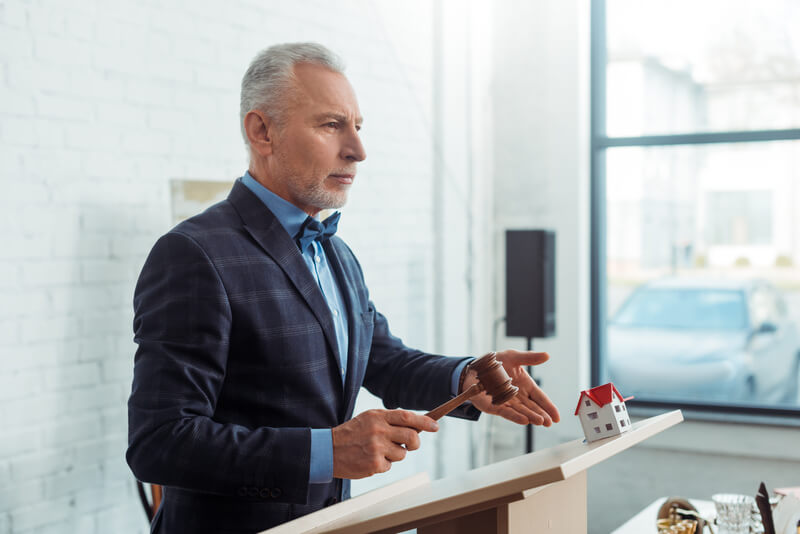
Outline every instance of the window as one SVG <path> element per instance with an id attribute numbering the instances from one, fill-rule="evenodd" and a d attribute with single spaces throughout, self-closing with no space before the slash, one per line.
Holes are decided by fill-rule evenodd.
<path id="1" fill-rule="evenodd" d="M 596 433 L 600 433 L 601 431 L 600 427 L 598 426 L 593 428 Z"/>
<path id="2" fill-rule="evenodd" d="M 800 11 L 795 0 L 732 4 L 726 1 L 592 0 L 592 383 L 612 381 L 623 394 L 636 396 L 634 406 L 679 407 L 694 413 L 776 416 L 800 422 L 800 157 L 800 52 L 793 28 L 800 27 Z"/>
<path id="3" fill-rule="evenodd" d="M 753 245 L 769 245 L 773 239 L 772 233 L 773 225 L 772 215 L 773 197 L 773 191 L 752 191 L 710 191 L 706 193 L 705 206 L 708 211 L 707 218 L 707 242 L 711 245 L 717 246 L 724 245 L 736 246 Z"/>
<path id="4" fill-rule="evenodd" d="M 622 411 L 621 410 L 621 407 L 618 405 L 615 406 L 615 411 L 618 412 Z"/>
<path id="5" fill-rule="evenodd" d="M 592 412 L 587 414 L 589 419 L 591 420 L 595 420 L 599 417 L 598 416 L 597 412 Z"/>
<path id="6" fill-rule="evenodd" d="M 620 427 L 625 427 L 626 425 L 626 421 L 624 420 L 619 420 L 619 423 Z"/>
<path id="7" fill-rule="evenodd" d="M 605 425 L 606 430 L 610 431 L 611 430 L 613 429 L 613 425 L 609 423 Z"/>
<path id="8" fill-rule="evenodd" d="M 589 400 L 585 400 L 585 406 L 590 406 L 591 404 Z"/>

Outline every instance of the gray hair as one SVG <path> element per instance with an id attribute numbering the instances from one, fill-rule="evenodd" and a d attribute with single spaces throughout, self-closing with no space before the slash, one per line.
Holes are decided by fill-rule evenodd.
<path id="1" fill-rule="evenodd" d="M 281 126 L 286 121 L 286 97 L 291 89 L 294 78 L 293 67 L 299 63 L 310 63 L 319 65 L 339 73 L 344 73 L 344 64 L 336 54 L 320 44 L 309 42 L 305 43 L 290 43 L 274 45 L 260 52 L 252 61 L 241 81 L 240 112 L 240 129 L 245 142 L 249 147 L 249 143 L 244 126 L 244 119 L 247 113 L 255 109 L 263 112 Z"/>

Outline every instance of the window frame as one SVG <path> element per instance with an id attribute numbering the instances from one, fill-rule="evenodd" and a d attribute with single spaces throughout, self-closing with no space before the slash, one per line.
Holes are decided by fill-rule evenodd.
<path id="1" fill-rule="evenodd" d="M 607 57 L 606 20 L 606 0 L 591 0 L 590 45 L 590 276 L 590 377 L 592 386 L 600 385 L 606 375 L 604 357 L 607 345 L 606 318 L 607 299 L 606 244 L 606 150 L 618 147 L 662 147 L 680 145 L 726 144 L 800 140 L 800 128 L 744 131 L 719 131 L 695 133 L 610 137 L 606 134 L 606 61 Z M 720 404 L 709 402 L 680 402 L 645 398 L 630 401 L 628 413 L 634 416 L 649 416 L 667 409 L 681 409 L 687 419 L 751 423 L 778 426 L 800 427 L 800 404 L 795 408 L 741 404 Z"/>

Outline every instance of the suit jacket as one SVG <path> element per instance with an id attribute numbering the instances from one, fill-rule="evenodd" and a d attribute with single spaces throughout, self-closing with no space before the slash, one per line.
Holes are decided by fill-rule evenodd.
<path id="1" fill-rule="evenodd" d="M 336 479 L 326 484 L 309 484 L 310 428 L 330 428 L 351 419 L 357 393 L 362 385 L 382 399 L 387 408 L 429 409 L 449 399 L 451 374 L 462 359 L 431 355 L 407 348 L 389 330 L 386 319 L 371 303 L 358 260 L 340 238 L 334 237 L 323 245 L 348 309 L 349 339 L 346 380 L 342 385 L 333 320 L 325 300 L 296 245 L 277 219 L 250 190 L 237 180 L 228 198 L 182 223 L 158 240 L 145 262 L 134 295 L 136 351 L 132 391 L 129 401 L 129 446 L 126 458 L 137 479 L 166 486 L 163 504 L 153 523 L 153 533 L 253 533 L 317 510 L 349 495 L 349 482 Z M 455 415 L 476 420 L 478 411 L 464 406 Z"/>

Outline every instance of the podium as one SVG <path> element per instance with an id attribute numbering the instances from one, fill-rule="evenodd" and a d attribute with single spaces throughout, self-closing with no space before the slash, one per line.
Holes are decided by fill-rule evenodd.
<path id="1" fill-rule="evenodd" d="M 630 430 L 620 435 L 590 443 L 580 439 L 434 481 L 422 473 L 383 487 L 268 530 L 261 534 L 339 534 L 396 533 L 415 528 L 419 534 L 515 534 L 528 533 L 587 534 L 587 499 L 586 470 L 591 467 L 682 421 L 684 416 L 677 410 L 636 422 Z"/>

